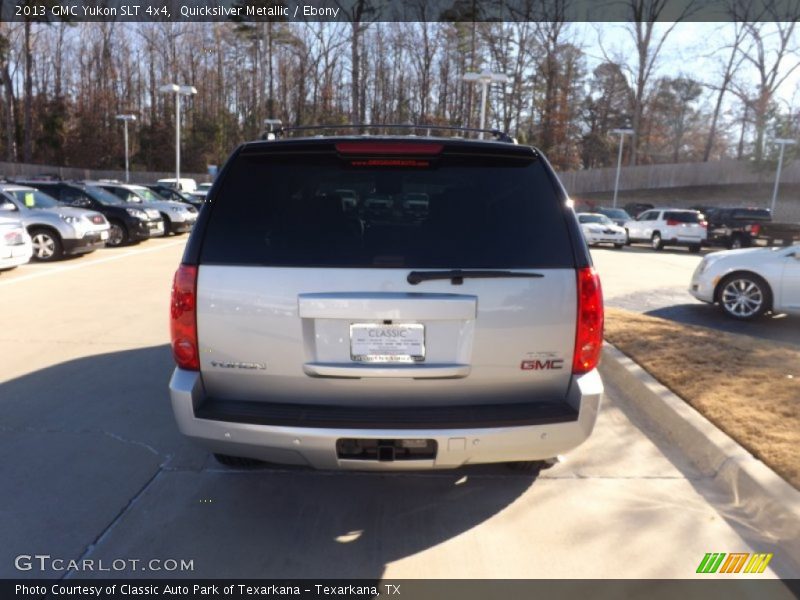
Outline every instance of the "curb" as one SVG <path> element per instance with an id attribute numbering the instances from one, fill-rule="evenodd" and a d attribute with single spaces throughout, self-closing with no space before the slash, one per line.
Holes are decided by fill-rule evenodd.
<path id="1" fill-rule="evenodd" d="M 800 566 L 800 492 L 713 424 L 681 398 L 661 384 L 631 359 L 611 344 L 605 342 L 600 369 L 602 377 L 623 391 L 623 400 L 635 406 L 660 433 L 681 450 L 703 475 L 712 478 L 716 487 L 725 494 L 726 505 L 747 515 L 748 525 L 781 547 L 781 558 L 787 558 Z"/>

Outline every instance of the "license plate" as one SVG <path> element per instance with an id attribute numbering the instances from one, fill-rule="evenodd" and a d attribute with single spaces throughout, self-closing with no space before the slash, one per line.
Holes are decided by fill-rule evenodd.
<path id="1" fill-rule="evenodd" d="M 351 360 L 361 362 L 386 363 L 414 363 L 424 361 L 425 353 L 424 324 L 387 324 L 359 323 L 350 325 L 351 353 Z"/>
<path id="2" fill-rule="evenodd" d="M 784 244 L 784 240 L 782 239 L 774 239 L 773 242 L 776 245 L 782 245 Z"/>
<path id="3" fill-rule="evenodd" d="M 103 240 L 107 240 L 109 237 L 109 232 L 107 231 L 104 231 L 100 232 L 100 239 Z"/>
<path id="4" fill-rule="evenodd" d="M 163 231 L 163 224 L 160 222 L 151 225 L 151 229 L 158 232 Z"/>

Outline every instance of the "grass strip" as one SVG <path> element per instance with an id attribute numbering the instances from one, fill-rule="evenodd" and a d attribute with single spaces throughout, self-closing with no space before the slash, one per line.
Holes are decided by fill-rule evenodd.
<path id="1" fill-rule="evenodd" d="M 607 308 L 605 337 L 660 382 L 687 402 L 717 426 L 794 486 L 800 490 L 800 350 L 788 345 L 692 325 L 686 325 L 621 309 Z"/>

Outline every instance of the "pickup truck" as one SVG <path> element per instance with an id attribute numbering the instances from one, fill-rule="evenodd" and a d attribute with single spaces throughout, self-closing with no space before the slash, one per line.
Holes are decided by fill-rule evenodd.
<path id="1" fill-rule="evenodd" d="M 707 245 L 722 246 L 729 248 L 738 248 L 754 246 L 787 246 L 800 242 L 800 223 L 773 222 L 769 209 L 759 208 L 734 208 L 719 207 L 708 210 L 705 215 L 708 223 Z"/>

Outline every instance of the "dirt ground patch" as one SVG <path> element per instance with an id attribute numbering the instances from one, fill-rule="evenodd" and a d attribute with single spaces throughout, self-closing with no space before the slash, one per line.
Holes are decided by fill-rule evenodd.
<path id="1" fill-rule="evenodd" d="M 796 487 L 800 490 L 800 352 L 795 348 L 742 335 L 727 333 L 696 326 L 689 326 L 620 309 L 606 308 L 606 339 L 635 361 L 657 379 Z"/>

